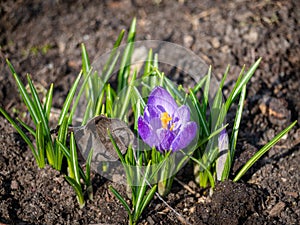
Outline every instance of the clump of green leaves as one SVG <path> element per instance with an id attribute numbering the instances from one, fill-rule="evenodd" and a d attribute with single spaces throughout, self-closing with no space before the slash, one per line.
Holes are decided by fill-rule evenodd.
<path id="1" fill-rule="evenodd" d="M 210 111 L 208 110 L 209 104 L 208 97 L 210 89 L 210 80 L 212 72 L 211 67 L 208 72 L 208 73 L 195 87 L 190 89 L 189 96 L 197 110 L 201 129 L 199 141 L 207 139 L 210 135 L 223 127 L 226 116 L 227 113 L 235 101 L 239 98 L 238 106 L 236 110 L 236 114 L 231 135 L 229 139 L 225 128 L 222 130 L 221 134 L 212 138 L 207 142 L 203 143 L 199 143 L 199 147 L 191 158 L 196 163 L 198 172 L 197 171 L 196 177 L 201 187 L 206 187 L 210 184 L 213 188 L 217 179 L 221 181 L 229 179 L 230 171 L 233 165 L 236 148 L 237 139 L 241 121 L 244 102 L 246 95 L 246 85 L 253 75 L 259 64 L 262 58 L 259 58 L 250 68 L 246 73 L 244 65 L 234 86 L 225 102 L 222 101 L 223 97 L 222 92 L 225 81 L 229 71 L 229 65 L 221 81 L 217 92 L 213 100 Z M 255 162 L 281 139 L 298 121 L 295 121 L 285 129 L 277 135 L 268 143 L 257 152 L 244 166 L 237 174 L 232 181 L 238 181 Z M 198 100 L 196 97 L 197 92 L 203 87 L 203 92 L 202 99 Z M 207 111 L 210 116 L 207 117 Z M 223 154 L 223 159 L 221 159 Z"/>
<path id="2" fill-rule="evenodd" d="M 157 189 L 157 184 L 149 188 L 149 181 L 151 180 L 155 173 L 151 173 L 151 161 L 149 161 L 146 167 L 145 171 L 143 171 L 143 155 L 141 154 L 136 162 L 134 159 L 133 154 L 135 154 L 130 146 L 125 157 L 122 154 L 116 143 L 109 132 L 110 139 L 112 142 L 125 169 L 127 179 L 127 183 L 130 189 L 131 201 L 131 207 L 117 190 L 110 185 L 110 189 L 112 192 L 125 208 L 128 214 L 129 218 L 129 225 L 133 225 L 137 224 L 139 218 L 152 199 Z"/>
<path id="3" fill-rule="evenodd" d="M 78 164 L 75 142 L 72 134 L 70 150 L 66 148 L 68 136 L 69 125 L 72 121 L 69 115 L 69 110 L 72 114 L 73 110 L 70 110 L 75 93 L 83 73 L 79 74 L 69 92 L 62 108 L 57 126 L 58 128 L 57 136 L 55 139 L 53 136 L 49 125 L 51 112 L 53 93 L 53 84 L 51 84 L 49 89 L 44 97 L 44 103 L 40 99 L 38 93 L 29 75 L 27 75 L 27 80 L 30 90 L 28 92 L 11 63 L 7 60 L 8 65 L 12 74 L 15 78 L 18 89 L 31 117 L 34 127 L 32 127 L 18 118 L 16 123 L 4 109 L 0 108 L 0 111 L 4 116 L 13 126 L 27 144 L 31 150 L 39 168 L 44 168 L 47 163 L 57 170 L 61 172 L 64 156 L 67 158 L 69 174 L 66 178 L 69 183 L 74 187 L 80 207 L 84 205 L 85 200 L 84 199 L 82 186 L 80 182 L 80 178 L 83 178 L 89 198 L 92 199 L 92 195 L 93 191 L 90 179 L 90 158 L 87 162 L 86 167 L 87 168 L 86 173 L 82 173 L 82 169 Z M 31 134 L 35 140 L 35 143 L 31 141 Z M 72 107 L 76 107 L 75 103 Z"/>

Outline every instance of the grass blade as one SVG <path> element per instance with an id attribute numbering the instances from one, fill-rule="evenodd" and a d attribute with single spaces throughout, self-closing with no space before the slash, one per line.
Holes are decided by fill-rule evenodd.
<path id="1" fill-rule="evenodd" d="M 36 151 L 33 144 L 32 143 L 28 137 L 16 123 L 9 115 L 7 112 L 0 107 L 0 111 L 3 115 L 8 121 L 16 130 L 26 143 L 28 145 L 32 152 L 36 160 L 39 167 L 42 168 L 41 165 L 39 156 Z"/>
<path id="2" fill-rule="evenodd" d="M 239 78 L 235 85 L 226 102 L 226 112 L 230 107 L 230 106 L 235 100 L 241 91 L 244 85 L 246 85 L 253 75 L 255 71 L 258 67 L 262 59 L 263 58 L 259 58 L 250 68 L 245 75 L 246 76 L 240 76 L 244 74 L 243 73 L 245 66 L 243 68 Z"/>
<path id="3" fill-rule="evenodd" d="M 118 75 L 118 85 L 117 92 L 120 92 L 124 87 L 126 85 L 127 77 L 126 73 L 128 73 L 127 67 L 131 65 L 130 64 L 133 48 L 133 43 L 135 38 L 136 28 L 136 19 L 135 17 L 132 21 L 130 29 L 128 34 L 127 45 L 125 48 L 122 59 L 121 58 L 120 69 Z"/>
<path id="4" fill-rule="evenodd" d="M 71 154 L 72 166 L 74 168 L 72 168 L 74 176 L 74 180 L 75 179 L 77 183 L 80 183 L 79 169 L 78 162 L 76 146 L 74 135 L 73 131 L 72 133 L 71 131 L 70 144 L 70 150 Z"/>
<path id="5" fill-rule="evenodd" d="M 62 152 L 66 158 L 68 160 L 66 161 L 71 161 L 71 156 L 68 148 L 64 145 L 57 139 L 56 138 L 56 142 L 61 148 Z"/>
<path id="6" fill-rule="evenodd" d="M 43 165 L 44 168 L 45 160 L 45 156 L 44 158 L 45 153 L 44 144 L 44 139 L 42 123 L 40 122 L 39 121 L 36 127 L 36 144 L 39 157 L 41 165 Z"/>
<path id="7" fill-rule="evenodd" d="M 238 107 L 235 118 L 230 142 L 230 148 L 231 156 L 231 160 L 233 160 L 236 148 L 237 139 L 238 137 L 238 133 L 241 121 L 244 104 L 245 99 L 246 95 L 246 85 L 244 85 L 241 93 L 239 102 Z"/>
<path id="8" fill-rule="evenodd" d="M 58 124 L 59 125 L 61 125 L 64 119 L 67 115 L 68 112 L 74 96 L 76 90 L 82 75 L 82 71 L 81 71 L 75 81 L 72 87 L 69 92 L 67 97 L 62 108 L 59 119 Z"/>
<path id="9" fill-rule="evenodd" d="M 86 160 L 86 182 L 87 180 L 86 184 L 90 184 L 91 183 L 90 180 L 90 172 L 91 164 L 93 153 L 93 149 L 91 149 Z"/>
<path id="10" fill-rule="evenodd" d="M 38 124 L 39 118 L 37 114 L 37 110 L 36 107 L 33 102 L 31 98 L 24 85 L 15 71 L 12 65 L 8 59 L 6 59 L 6 61 L 10 69 L 12 74 L 13 74 L 14 78 L 15 79 L 19 90 L 23 100 L 27 107 L 33 121 L 36 126 L 37 122 Z"/>
<path id="11" fill-rule="evenodd" d="M 148 54 L 145 64 L 144 68 L 144 72 L 143 76 L 146 76 L 150 74 L 152 66 L 152 63 L 153 53 L 151 48 L 148 53 Z"/>
<path id="12" fill-rule="evenodd" d="M 93 200 L 93 187 L 91 181 L 90 174 L 91 162 L 93 154 L 93 149 L 91 149 L 88 155 L 86 162 L 86 172 L 84 178 L 85 183 L 87 187 L 87 193 L 90 200 Z"/>
<path id="13" fill-rule="evenodd" d="M 208 177 L 211 187 L 214 188 L 215 186 L 215 181 L 213 176 L 209 169 L 203 164 L 198 160 L 195 158 L 191 156 L 189 157 L 194 161 L 199 164 L 200 168 L 203 168 L 205 171 L 205 173 Z"/>
<path id="14" fill-rule="evenodd" d="M 111 90 L 110 85 L 111 84 L 107 84 L 105 90 L 106 88 L 106 112 L 108 117 L 114 117 L 113 108 L 113 99 Z"/>
<path id="15" fill-rule="evenodd" d="M 66 143 L 68 128 L 68 117 L 65 117 L 65 118 L 62 123 L 60 127 L 59 128 L 57 136 L 57 140 L 63 144 L 65 145 Z M 54 166 L 59 172 L 61 169 L 61 168 L 63 156 L 60 146 L 56 146 L 55 148 L 54 159 L 55 164 Z"/>
<path id="16" fill-rule="evenodd" d="M 67 176 L 65 177 L 66 179 L 73 188 L 76 194 L 77 199 L 79 204 L 80 209 L 82 209 L 85 205 L 84 197 L 83 195 L 82 188 L 80 184 L 81 183 L 77 183 L 76 180 L 75 180 L 70 177 Z"/>
<path id="17" fill-rule="evenodd" d="M 209 92 L 210 88 L 210 84 L 212 69 L 212 68 L 210 65 L 208 72 L 205 84 L 203 93 L 202 106 L 202 112 L 205 114 L 208 104 Z"/>
<path id="18" fill-rule="evenodd" d="M 82 42 L 81 46 L 82 52 L 82 70 L 84 78 L 87 79 L 87 80 L 89 84 L 87 88 L 85 88 L 86 92 L 86 97 L 89 98 L 94 102 L 95 98 L 95 96 L 94 94 L 96 90 L 96 84 L 93 78 L 88 75 L 89 74 L 91 73 L 91 65 L 89 59 L 89 57 L 84 44 Z M 70 115 L 70 120 L 72 120 L 72 118 Z M 85 87 L 85 85 L 82 85 L 82 87 Z"/>
<path id="19" fill-rule="evenodd" d="M 195 109 L 196 108 L 198 116 L 199 116 L 199 121 L 200 125 L 204 132 L 204 136 L 206 137 L 209 136 L 209 129 L 207 124 L 205 115 L 203 115 L 201 108 L 201 107 L 197 98 L 191 89 L 189 91 L 189 95 L 191 100 L 194 105 Z"/>
<path id="20" fill-rule="evenodd" d="M 90 71 L 90 62 L 89 57 L 84 44 L 82 42 L 81 46 L 82 54 L 82 68 L 83 74 L 86 78 L 87 75 Z"/>
<path id="21" fill-rule="evenodd" d="M 17 118 L 16 120 L 29 132 L 30 132 L 30 134 L 34 136 L 35 139 L 36 137 L 36 133 L 34 129 L 23 122 L 21 119 Z"/>
<path id="22" fill-rule="evenodd" d="M 81 97 L 82 97 L 83 92 L 86 87 L 86 85 L 90 79 L 91 70 L 90 69 L 87 75 L 86 75 L 84 80 L 81 86 L 77 96 L 76 97 L 71 110 L 70 112 L 68 124 L 72 124 L 73 116 L 77 107 Z"/>
<path id="23" fill-rule="evenodd" d="M 103 103 L 104 93 L 104 91 L 106 90 L 102 89 L 97 99 L 97 102 L 94 114 L 94 116 L 97 116 L 101 114 L 101 107 Z"/>
<path id="24" fill-rule="evenodd" d="M 127 110 L 130 99 L 131 94 L 133 86 L 134 86 L 133 84 L 136 78 L 137 74 L 137 70 L 134 70 L 131 80 L 131 81 L 128 87 L 125 95 L 124 102 L 121 109 L 120 114 L 119 113 L 118 118 L 122 120 L 124 118 L 126 110 Z M 117 116 L 116 114 L 115 116 Z"/>
<path id="25" fill-rule="evenodd" d="M 148 205 L 153 198 L 154 194 L 156 193 L 157 185 L 154 185 L 150 190 L 144 199 L 142 204 L 140 208 L 140 213 L 142 213 Z M 140 216 L 139 214 L 138 217 Z"/>
<path id="26" fill-rule="evenodd" d="M 27 75 L 27 79 L 31 92 L 33 99 L 34 104 L 36 107 L 36 112 L 39 119 L 42 123 L 42 125 L 43 131 L 46 136 L 48 140 L 51 140 L 50 135 L 50 131 L 47 118 L 45 117 L 45 113 L 43 109 L 42 105 L 40 101 L 36 90 L 28 74 Z"/>
<path id="27" fill-rule="evenodd" d="M 103 69 L 102 74 L 106 74 L 102 77 L 104 77 L 103 81 L 106 83 L 110 76 L 110 75 L 112 72 L 119 56 L 121 52 L 117 51 L 123 39 L 125 32 L 124 28 L 120 33 L 114 45 L 113 50 L 112 50 L 108 60 L 107 61 Z"/>
<path id="28" fill-rule="evenodd" d="M 109 135 L 110 140 L 112 143 L 114 147 L 114 148 L 116 151 L 120 160 L 121 160 L 122 164 L 124 165 L 126 162 L 121 151 L 117 145 L 116 142 L 113 137 L 109 129 L 107 129 L 108 137 Z M 126 170 L 126 165 L 125 168 Z"/>
<path id="29" fill-rule="evenodd" d="M 120 54 L 120 52 L 118 51 L 115 56 L 114 60 L 109 64 L 109 68 L 105 70 L 104 78 L 103 80 L 105 84 L 109 79 L 111 75 L 112 74 L 116 64 L 119 58 Z"/>
<path id="30" fill-rule="evenodd" d="M 53 82 L 50 86 L 50 87 L 46 95 L 46 98 L 44 106 L 44 112 L 47 119 L 49 121 L 52 104 L 53 92 L 54 84 L 53 86 Z"/>
<path id="31" fill-rule="evenodd" d="M 146 166 L 146 171 L 143 177 L 143 181 L 142 182 L 138 188 L 137 194 L 138 194 L 137 196 L 134 215 L 134 220 L 136 221 L 141 213 L 142 213 L 141 208 L 143 201 L 144 196 L 148 186 L 147 185 L 146 180 L 147 182 L 149 171 L 150 171 L 151 159 L 148 163 L 147 168 Z"/>
<path id="32" fill-rule="evenodd" d="M 269 142 L 264 146 L 257 152 L 254 155 L 242 168 L 238 173 L 234 179 L 233 181 L 235 182 L 239 180 L 248 170 L 256 161 L 272 147 L 288 132 L 292 129 L 292 128 L 297 122 L 298 121 L 294 121 L 294 122 L 282 131 L 277 135 Z"/>
<path id="33" fill-rule="evenodd" d="M 230 171 L 234 158 L 239 129 L 241 121 L 244 104 L 245 96 L 246 98 L 246 85 L 244 85 L 241 92 L 239 102 L 238 107 L 235 118 L 232 132 L 230 140 L 230 144 L 229 149 L 230 149 L 230 153 L 227 157 L 222 176 L 221 180 L 223 181 L 226 179 L 228 179 Z"/>
<path id="34" fill-rule="evenodd" d="M 242 89 L 245 84 L 247 84 L 250 79 L 258 67 L 262 59 L 263 58 L 259 58 L 250 68 L 247 72 L 245 76 L 242 79 L 240 83 L 238 83 L 238 85 L 234 92 L 233 91 L 232 99 L 234 100 L 238 96 Z"/>
<path id="35" fill-rule="evenodd" d="M 200 89 L 202 89 L 203 85 L 205 84 L 208 77 L 208 75 L 205 75 L 196 85 L 192 90 L 195 95 Z"/>
<path id="36" fill-rule="evenodd" d="M 111 186 L 109 186 L 110 191 L 114 194 L 116 198 L 120 201 L 125 208 L 128 213 L 129 217 L 132 217 L 132 213 L 130 208 L 126 201 L 125 200 L 118 192 L 118 191 Z"/>

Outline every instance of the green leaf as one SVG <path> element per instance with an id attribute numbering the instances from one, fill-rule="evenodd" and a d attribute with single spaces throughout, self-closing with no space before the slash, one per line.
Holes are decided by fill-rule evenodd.
<path id="1" fill-rule="evenodd" d="M 41 122 L 38 122 L 37 126 L 36 127 L 36 143 L 37 149 L 39 156 L 40 162 L 41 164 L 45 164 L 45 159 L 44 155 L 45 155 L 44 143 L 44 139 L 43 130 Z"/>
<path id="2" fill-rule="evenodd" d="M 244 102 L 246 95 L 246 85 L 244 85 L 241 92 L 238 106 L 235 118 L 232 132 L 230 140 L 230 144 L 229 148 L 230 150 L 230 154 L 227 158 L 227 161 L 225 166 L 226 170 L 223 172 L 222 176 L 222 180 L 227 179 L 228 179 L 230 170 L 233 162 L 235 153 L 237 140 L 238 136 L 239 129 L 241 121 L 244 103 Z"/>
<path id="3" fill-rule="evenodd" d="M 93 200 L 93 187 L 91 181 L 90 174 L 91 162 L 93 154 L 93 149 L 91 149 L 86 160 L 86 172 L 84 178 L 83 176 L 86 185 L 87 187 L 87 193 L 90 200 Z"/>
<path id="4" fill-rule="evenodd" d="M 145 197 L 144 196 L 143 202 L 140 208 L 140 214 L 142 213 L 149 204 L 150 202 L 153 198 L 155 193 L 156 193 L 157 185 L 154 185 L 150 190 Z M 139 214 L 138 217 L 140 216 Z"/>
<path id="5" fill-rule="evenodd" d="M 245 76 L 242 77 L 240 81 L 237 81 L 233 89 L 233 90 L 228 98 L 226 102 L 226 109 L 228 110 L 230 106 L 234 101 L 237 97 L 241 91 L 244 85 L 246 85 L 251 78 L 258 67 L 262 59 L 263 58 L 259 58 L 250 68 L 245 75 Z M 244 67 L 243 66 L 242 73 L 244 69 Z"/>
<path id="6" fill-rule="evenodd" d="M 31 94 L 33 98 L 33 102 L 35 106 L 36 110 L 36 113 L 39 119 L 38 123 L 36 126 L 40 128 L 44 135 L 40 134 L 39 139 L 40 144 L 42 148 L 43 149 L 38 149 L 40 155 L 43 155 L 43 159 L 41 158 L 39 159 L 44 161 L 44 154 L 45 148 L 44 150 L 45 143 L 48 149 L 53 152 L 54 150 L 51 137 L 50 130 L 48 123 L 48 119 L 44 110 L 41 102 L 37 93 L 36 89 L 33 84 L 28 74 L 27 75 L 27 79 L 31 92 Z M 55 160 L 51 158 L 48 158 L 54 155 L 48 154 L 47 156 L 50 164 L 53 160 L 55 163 Z M 57 164 L 51 166 L 60 171 L 60 167 L 57 167 Z M 41 138 L 43 138 L 43 143 L 42 145 Z M 41 124 L 39 125 L 38 126 L 40 120 Z"/>
<path id="7" fill-rule="evenodd" d="M 126 163 L 122 153 L 118 146 L 117 146 L 116 142 L 113 137 L 110 130 L 108 129 L 107 128 L 107 132 L 111 142 L 112 142 L 113 146 L 117 153 L 119 158 L 120 158 L 120 159 L 122 163 L 123 164 L 125 164 Z"/>
<path id="8" fill-rule="evenodd" d="M 92 101 L 93 103 L 95 100 L 95 94 L 97 83 L 93 77 L 91 77 L 87 74 L 90 74 L 92 70 L 91 67 L 88 54 L 86 50 L 85 46 L 82 42 L 81 46 L 82 52 L 82 70 L 84 78 L 86 78 L 89 84 L 87 89 L 86 87 L 85 89 L 87 98 L 90 98 Z M 84 84 L 83 87 L 85 87 L 86 86 Z M 69 118 L 72 120 L 72 117 Z M 88 77 L 90 78 L 87 78 Z"/>
<path id="9" fill-rule="evenodd" d="M 68 124 L 72 124 L 73 116 L 77 107 L 81 97 L 82 97 L 83 92 L 86 87 L 86 85 L 90 79 L 90 75 L 92 70 L 93 69 L 89 70 L 88 74 L 86 74 L 83 84 L 81 86 L 77 96 L 76 97 L 74 102 L 70 113 L 69 118 Z"/>
<path id="10" fill-rule="evenodd" d="M 63 144 L 64 146 L 66 143 L 68 128 L 68 116 L 66 116 L 62 122 L 61 126 L 59 128 L 57 136 L 57 140 Z M 55 157 L 54 161 L 55 163 L 54 168 L 58 170 L 59 172 L 61 169 L 62 162 L 63 156 L 60 146 L 56 146 L 55 149 L 54 157 Z"/>
<path id="11" fill-rule="evenodd" d="M 199 141 L 196 148 L 198 148 L 204 144 L 217 135 L 224 129 L 228 126 L 228 124 L 224 124 L 226 125 L 220 127 L 220 128 L 212 132 L 209 136 L 204 138 L 201 140 L 199 140 Z"/>
<path id="12" fill-rule="evenodd" d="M 82 42 L 81 46 L 82 54 L 82 70 L 85 77 L 90 71 L 90 64 L 89 57 L 84 44 Z"/>
<path id="13" fill-rule="evenodd" d="M 74 176 L 74 180 L 75 179 L 77 183 L 80 183 L 79 169 L 78 162 L 76 146 L 74 135 L 73 131 L 72 133 L 71 131 L 70 142 L 70 148 L 72 164 L 72 168 Z"/>
<path id="14" fill-rule="evenodd" d="M 137 70 L 134 70 L 131 80 L 131 81 L 126 91 L 125 97 L 123 102 L 122 107 L 120 111 L 120 115 L 119 113 L 118 118 L 122 120 L 124 117 L 129 104 L 131 94 L 134 82 L 135 82 L 137 74 Z M 117 116 L 116 114 L 115 116 Z"/>
<path id="15" fill-rule="evenodd" d="M 201 89 L 202 89 L 203 86 L 206 82 L 206 78 L 207 80 L 208 75 L 205 75 L 192 89 L 193 93 L 195 94 Z"/>
<path id="16" fill-rule="evenodd" d="M 91 164 L 93 153 L 93 149 L 91 149 L 86 160 L 86 174 L 85 172 L 86 176 L 86 180 L 85 178 L 86 182 L 86 185 L 90 185 L 91 183 L 90 176 L 90 172 Z"/>
<path id="17" fill-rule="evenodd" d="M 118 48 L 120 45 L 123 39 L 125 32 L 124 28 L 120 33 L 114 45 L 113 50 L 112 50 L 108 60 L 107 61 L 103 69 L 102 73 L 104 78 L 103 81 L 106 83 L 110 76 L 112 72 L 119 57 L 120 53 L 118 50 Z"/>
<path id="18" fill-rule="evenodd" d="M 203 129 L 204 133 L 205 136 L 209 136 L 209 131 L 205 116 L 202 112 L 201 107 L 197 98 L 191 89 L 189 91 L 189 96 L 196 109 L 197 113 L 199 117 L 200 128 L 201 127 Z"/>
<path id="19" fill-rule="evenodd" d="M 148 54 L 145 64 L 144 68 L 144 72 L 143 76 L 148 76 L 150 74 L 151 70 L 152 63 L 153 53 L 151 48 L 148 53 Z"/>
<path id="20" fill-rule="evenodd" d="M 94 116 L 97 116 L 101 114 L 101 107 L 103 103 L 104 93 L 104 89 L 102 89 L 102 92 L 101 90 L 100 94 L 97 99 L 96 110 L 95 108 Z M 83 125 L 86 123 L 82 124 Z"/>
<path id="21" fill-rule="evenodd" d="M 109 66 L 108 69 L 104 69 L 105 72 L 102 73 L 104 74 L 103 77 L 104 79 L 103 80 L 105 84 L 109 79 L 114 70 L 115 67 L 120 55 L 120 51 L 116 52 L 115 54 L 113 54 L 113 51 L 111 55 L 114 55 L 114 58 L 112 62 L 106 66 L 110 65 Z"/>
<path id="22" fill-rule="evenodd" d="M 81 71 L 70 90 L 67 97 L 65 101 L 62 109 L 60 115 L 58 123 L 58 125 L 61 125 L 64 119 L 67 115 L 71 104 L 75 93 L 80 80 L 82 75 L 82 71 Z"/>
<path id="23" fill-rule="evenodd" d="M 143 181 L 142 182 L 138 188 L 137 194 L 136 205 L 133 207 L 135 208 L 134 215 L 134 220 L 137 221 L 142 212 L 141 209 L 141 208 L 143 201 L 144 196 L 148 186 L 146 182 L 149 176 L 150 167 L 151 163 L 151 159 L 148 163 L 147 168 L 146 166 L 146 171 L 143 177 Z"/>
<path id="24" fill-rule="evenodd" d="M 186 95 L 184 95 L 178 90 L 176 86 L 174 86 L 174 83 L 167 78 L 164 77 L 164 83 L 166 84 L 166 88 L 171 94 L 172 92 L 172 97 L 176 98 L 180 103 L 184 102 L 185 96 Z"/>
<path id="25" fill-rule="evenodd" d="M 3 115 L 8 121 L 16 130 L 20 135 L 29 147 L 31 150 L 36 160 L 39 167 L 42 168 L 45 166 L 42 164 L 38 154 L 35 149 L 34 146 L 28 137 L 16 123 L 9 115 L 5 110 L 0 107 L 0 111 Z"/>
<path id="26" fill-rule="evenodd" d="M 36 112 L 39 119 L 42 123 L 42 127 L 41 127 L 48 140 L 51 140 L 50 135 L 50 131 L 47 118 L 45 117 L 45 113 L 43 109 L 42 105 L 40 101 L 36 90 L 28 74 L 27 75 L 27 79 L 31 92 L 33 98 L 34 104 L 36 107 Z"/>
<path id="27" fill-rule="evenodd" d="M 85 205 L 84 197 L 83 194 L 81 185 L 76 182 L 76 180 L 75 180 L 70 177 L 67 176 L 65 177 L 66 179 L 73 188 L 76 194 L 79 205 L 80 208 L 82 209 Z"/>
<path id="28" fill-rule="evenodd" d="M 209 92 L 210 88 L 210 84 L 211 76 L 212 68 L 210 65 L 208 72 L 205 84 L 203 93 L 202 108 L 202 112 L 205 114 L 208 104 Z"/>
<path id="29" fill-rule="evenodd" d="M 263 58 L 259 58 L 250 68 L 247 72 L 245 76 L 242 79 L 240 83 L 238 83 L 238 85 L 235 90 L 232 96 L 232 99 L 236 99 L 239 94 L 241 91 L 244 85 L 247 84 L 250 79 L 258 67 L 262 59 Z"/>
<path id="30" fill-rule="evenodd" d="M 110 117 L 114 117 L 113 112 L 113 99 L 111 91 L 110 84 L 107 84 L 106 87 L 106 112 L 109 118 Z"/>
<path id="31" fill-rule="evenodd" d="M 17 74 L 16 73 L 12 65 L 7 58 L 6 61 L 10 69 L 12 74 L 13 74 L 14 78 L 15 79 L 19 90 L 23 100 L 27 107 L 33 121 L 36 126 L 37 122 L 38 124 L 39 118 L 37 114 L 36 104 L 35 106 L 31 98 L 24 85 Z"/>
<path id="32" fill-rule="evenodd" d="M 16 119 L 28 132 L 29 130 L 30 134 L 34 136 L 35 139 L 36 137 L 36 133 L 34 129 L 28 125 L 24 123 L 21 119 L 18 118 Z"/>
<path id="33" fill-rule="evenodd" d="M 63 153 L 67 160 L 68 161 L 72 162 L 71 161 L 71 155 L 69 149 L 63 144 L 58 140 L 56 138 L 56 143 L 60 146 Z"/>
<path id="34" fill-rule="evenodd" d="M 82 121 L 81 126 L 82 126 L 86 124 L 90 116 L 91 109 L 92 105 L 93 104 L 91 100 L 89 100 L 87 105 L 85 113 Z"/>
<path id="35" fill-rule="evenodd" d="M 236 90 L 238 86 L 238 84 L 240 84 L 242 80 L 244 74 L 245 66 L 245 64 L 242 68 L 242 70 L 241 70 L 237 80 L 236 81 L 234 86 L 227 99 L 225 103 L 226 109 L 226 111 L 228 111 L 234 100 L 235 99 L 232 99 L 233 94 Z"/>
<path id="36" fill-rule="evenodd" d="M 116 198 L 120 201 L 125 208 L 130 218 L 131 216 L 132 218 L 132 213 L 130 208 L 126 201 L 118 192 L 118 191 L 111 186 L 109 186 L 110 191 L 114 194 Z"/>
<path id="37" fill-rule="evenodd" d="M 132 103 L 134 114 L 134 130 L 137 131 L 138 127 L 138 120 L 140 115 L 141 117 L 142 113 L 142 108 L 141 104 L 140 99 L 137 99 L 135 103 L 136 104 Z"/>
<path id="38" fill-rule="evenodd" d="M 49 122 L 51 109 L 52 104 L 53 92 L 53 82 L 50 86 L 50 87 L 46 95 L 46 98 L 44 106 L 44 112 L 47 119 Z"/>
<path id="39" fill-rule="evenodd" d="M 190 158 L 200 166 L 200 168 L 204 169 L 205 170 L 205 174 L 207 175 L 210 182 L 212 188 L 214 188 L 215 184 L 215 182 L 213 176 L 207 167 L 208 166 L 206 166 L 199 160 L 190 155 L 189 156 Z M 182 152 L 185 154 L 183 151 Z"/>
<path id="40" fill-rule="evenodd" d="M 136 28 L 136 19 L 135 17 L 132 21 L 130 29 L 128 35 L 127 42 L 127 46 L 126 46 L 121 60 L 119 73 L 118 74 L 118 85 L 117 92 L 119 92 L 125 87 L 127 79 L 128 67 L 130 66 L 131 58 L 133 50 L 134 45 L 133 43 L 135 38 Z"/>
<path id="41" fill-rule="evenodd" d="M 269 142 L 259 150 L 259 151 L 254 154 L 252 158 L 248 161 L 247 162 L 238 173 L 234 179 L 233 181 L 235 182 L 239 180 L 248 170 L 256 161 L 272 147 L 287 133 L 292 129 L 292 127 L 296 125 L 297 121 L 294 121 L 294 122 L 282 131 L 277 135 Z"/>
<path id="42" fill-rule="evenodd" d="M 224 84 L 230 68 L 228 65 L 225 73 L 222 79 L 217 92 L 213 102 L 212 109 L 214 110 L 213 112 L 217 115 L 212 116 L 212 121 L 216 120 L 217 116 L 218 117 L 220 109 L 221 109 L 223 102 L 223 94 L 222 92 Z"/>

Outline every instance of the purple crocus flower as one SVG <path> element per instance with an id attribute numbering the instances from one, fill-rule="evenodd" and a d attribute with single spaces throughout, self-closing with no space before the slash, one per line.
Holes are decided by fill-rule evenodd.
<path id="1" fill-rule="evenodd" d="M 155 87 L 150 94 L 148 100 L 147 104 L 144 110 L 144 115 L 138 118 L 138 131 L 140 136 L 145 143 L 152 147 L 156 147 L 156 149 L 162 152 L 168 151 L 172 151 L 174 152 L 183 149 L 189 145 L 196 135 L 197 131 L 197 126 L 196 122 L 190 120 L 190 109 L 185 105 L 178 107 L 175 101 L 172 97 L 166 90 L 161 87 Z"/>

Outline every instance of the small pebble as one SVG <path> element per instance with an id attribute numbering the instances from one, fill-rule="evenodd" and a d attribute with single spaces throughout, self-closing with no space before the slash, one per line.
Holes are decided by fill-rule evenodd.
<path id="1" fill-rule="evenodd" d="M 286 205 L 284 202 L 281 201 L 279 202 L 269 211 L 269 215 L 271 216 L 275 216 L 280 214 L 282 212 Z"/>
<path id="2" fill-rule="evenodd" d="M 13 190 L 17 190 L 19 186 L 17 181 L 13 180 L 11 183 L 11 189 Z"/>
<path id="3" fill-rule="evenodd" d="M 214 49 L 215 48 L 216 49 L 220 47 L 220 42 L 218 38 L 215 37 L 211 39 L 211 43 Z"/>
<path id="4" fill-rule="evenodd" d="M 149 225 L 154 225 L 155 223 L 153 219 L 149 216 L 147 218 L 147 223 L 148 221 Z"/>

